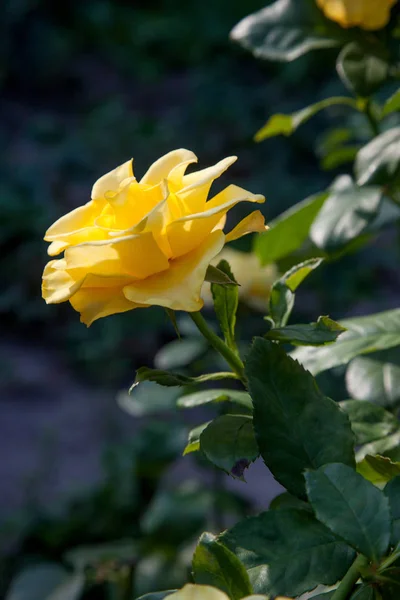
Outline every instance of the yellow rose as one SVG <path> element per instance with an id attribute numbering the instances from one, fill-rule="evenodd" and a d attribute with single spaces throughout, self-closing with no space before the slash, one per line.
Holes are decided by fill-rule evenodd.
<path id="1" fill-rule="evenodd" d="M 95 319 L 141 307 L 153 305 L 191 312 L 201 309 L 203 303 L 200 293 L 208 265 L 221 250 L 225 243 L 253 231 L 265 230 L 264 219 L 260 211 L 254 211 L 244 219 L 227 235 L 223 231 L 227 212 L 240 201 L 262 203 L 265 199 L 234 185 L 229 186 L 208 201 L 207 197 L 212 184 L 237 158 L 229 156 L 212 167 L 185 175 L 187 166 L 198 161 L 197 157 L 189 150 L 181 149 L 169 153 L 155 162 L 140 181 L 133 176 L 132 159 L 100 178 L 93 187 L 91 201 L 62 217 L 49 228 L 44 239 L 52 243 L 47 251 L 52 257 L 64 251 L 64 258 L 49 261 L 44 270 L 42 289 L 43 297 L 47 303 L 59 303 L 69 300 L 74 309 L 81 313 L 81 321 L 89 326 Z"/>
<path id="2" fill-rule="evenodd" d="M 316 0 L 317 4 L 323 11 L 326 17 L 338 23 L 344 28 L 354 27 L 357 26 L 366 30 L 377 30 L 383 28 L 388 22 L 390 18 L 390 9 L 398 0 Z"/>
<path id="3" fill-rule="evenodd" d="M 278 278 L 277 267 L 273 264 L 262 267 L 256 255 L 252 253 L 243 252 L 230 248 L 225 247 L 222 251 L 211 263 L 216 266 L 220 260 L 225 259 L 229 264 L 235 278 L 240 285 L 239 290 L 239 298 L 248 305 L 257 310 L 265 311 L 273 282 Z M 203 287 L 202 292 L 202 296 L 206 304 L 212 304 L 212 299 L 210 285 L 206 282 Z"/>

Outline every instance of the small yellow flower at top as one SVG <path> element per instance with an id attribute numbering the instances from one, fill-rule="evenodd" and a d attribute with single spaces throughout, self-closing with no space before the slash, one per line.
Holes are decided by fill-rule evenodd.
<path id="1" fill-rule="evenodd" d="M 263 203 L 265 199 L 262 195 L 253 194 L 235 185 L 230 185 L 208 200 L 208 195 L 213 182 L 237 159 L 233 155 L 210 167 L 187 175 L 186 168 L 197 161 L 197 157 L 188 150 L 180 149 L 171 152 L 157 160 L 139 181 L 134 175 L 131 160 L 100 178 L 93 187 L 91 201 L 60 218 L 46 231 L 45 240 L 51 242 L 48 252 L 52 257 L 64 252 L 63 257 L 49 261 L 43 273 L 42 295 L 47 303 L 69 302 L 81 314 L 81 321 L 87 325 L 102 317 L 152 305 L 190 312 L 199 311 L 203 305 L 200 293 L 209 264 L 222 249 L 225 243 L 251 232 L 265 230 L 264 218 L 259 210 L 252 212 L 227 234 L 223 231 L 228 211 L 239 202 Z"/>
<path id="2" fill-rule="evenodd" d="M 322 10 L 326 17 L 338 23 L 344 28 L 357 27 L 367 30 L 376 30 L 381 29 L 389 22 L 391 9 L 398 0 L 316 0 L 317 4 Z"/>

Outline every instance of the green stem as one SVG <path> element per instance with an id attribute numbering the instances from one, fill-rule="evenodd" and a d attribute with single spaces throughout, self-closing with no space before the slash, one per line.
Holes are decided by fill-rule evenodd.
<path id="1" fill-rule="evenodd" d="M 215 350 L 220 353 L 232 369 L 237 375 L 241 381 L 245 384 L 246 382 L 243 363 L 238 355 L 233 352 L 225 343 L 225 342 L 210 329 L 200 312 L 193 312 L 188 313 L 201 333 L 208 341 Z"/>
<path id="2" fill-rule="evenodd" d="M 364 555 L 359 555 L 349 569 L 344 577 L 333 595 L 331 600 L 347 600 L 350 596 L 357 581 L 359 579 L 361 570 L 368 565 L 368 560 Z"/>
<path id="3" fill-rule="evenodd" d="M 365 104 L 364 111 L 364 112 L 369 123 L 374 137 L 378 136 L 380 132 L 378 123 L 373 113 L 371 101 L 368 99 Z"/>

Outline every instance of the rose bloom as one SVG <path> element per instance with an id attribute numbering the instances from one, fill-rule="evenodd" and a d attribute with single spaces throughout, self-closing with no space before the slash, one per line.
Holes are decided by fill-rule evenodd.
<path id="1" fill-rule="evenodd" d="M 80 313 L 82 322 L 89 326 L 95 320 L 112 314 L 152 305 L 190 312 L 197 311 L 204 305 L 200 293 L 209 264 L 227 242 L 253 231 L 265 231 L 264 218 L 259 210 L 252 212 L 227 234 L 223 232 L 227 212 L 240 201 L 263 203 L 264 196 L 253 194 L 235 185 L 230 185 L 207 201 L 211 185 L 237 158 L 229 157 L 211 167 L 185 175 L 187 167 L 198 160 L 189 150 L 182 149 L 171 152 L 156 161 L 139 181 L 134 177 L 131 159 L 99 179 L 93 186 L 91 201 L 62 217 L 49 228 L 44 239 L 51 243 L 48 252 L 52 257 L 64 251 L 63 258 L 49 261 L 44 270 L 42 289 L 43 297 L 47 303 L 59 303 L 67 301 Z"/>
<path id="2" fill-rule="evenodd" d="M 317 4 L 328 18 L 338 23 L 344 28 L 354 27 L 357 26 L 366 30 L 377 30 L 383 28 L 388 22 L 390 18 L 390 9 L 398 0 L 316 0 Z"/>
<path id="3" fill-rule="evenodd" d="M 258 258 L 255 254 L 240 251 L 226 247 L 221 252 L 211 263 L 216 266 L 222 258 L 229 263 L 233 274 L 236 280 L 240 285 L 238 289 L 240 300 L 249 306 L 257 310 L 265 312 L 272 285 L 279 275 L 275 263 L 262 267 Z M 212 298 L 210 284 L 205 282 L 202 289 L 202 296 L 206 304 L 212 305 Z"/>

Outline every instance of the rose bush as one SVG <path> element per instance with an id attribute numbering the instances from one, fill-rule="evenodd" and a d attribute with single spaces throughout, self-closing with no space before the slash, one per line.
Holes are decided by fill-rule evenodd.
<path id="1" fill-rule="evenodd" d="M 51 242 L 48 252 L 52 257 L 64 251 L 64 258 L 50 261 L 44 269 L 42 291 L 46 303 L 59 303 L 69 300 L 74 309 L 81 313 L 81 321 L 89 326 L 95 320 L 105 316 L 151 305 L 157 305 L 176 310 L 198 311 L 203 305 L 200 293 L 207 269 L 211 261 L 221 250 L 225 243 L 253 231 L 265 230 L 264 219 L 260 211 L 254 211 L 226 235 L 223 231 L 227 212 L 241 201 L 264 203 L 264 196 L 253 194 L 235 185 L 230 185 L 207 202 L 211 185 L 237 158 L 229 157 L 211 167 L 189 174 L 184 173 L 188 166 L 198 160 L 189 150 L 181 149 L 169 153 L 155 162 L 139 182 L 135 177 L 130 160 L 99 179 L 93 187 L 90 202 L 60 218 L 46 231 L 45 240 Z"/>

